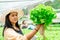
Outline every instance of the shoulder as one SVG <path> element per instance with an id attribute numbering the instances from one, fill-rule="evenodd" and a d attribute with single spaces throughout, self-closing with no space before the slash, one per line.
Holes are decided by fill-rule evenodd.
<path id="1" fill-rule="evenodd" d="M 5 34 L 4 36 L 6 36 L 4 37 L 11 40 L 12 39 L 20 40 L 24 38 L 24 40 L 26 39 L 26 40 L 28 39 L 24 36 L 15 32 L 12 28 L 7 28 L 5 31 L 4 35 Z"/>
<path id="2" fill-rule="evenodd" d="M 4 35 L 7 36 L 12 36 L 10 37 L 14 36 L 15 37 L 20 35 L 21 36 L 23 35 L 16 33 L 12 28 L 8 28 L 4 31 Z"/>
<path id="3" fill-rule="evenodd" d="M 11 28 L 6 28 L 4 32 L 4 34 L 11 34 L 12 32 L 12 34 L 16 32 Z"/>
<path id="4" fill-rule="evenodd" d="M 7 28 L 6 27 L 5 32 L 15 31 L 11 28 Z"/>

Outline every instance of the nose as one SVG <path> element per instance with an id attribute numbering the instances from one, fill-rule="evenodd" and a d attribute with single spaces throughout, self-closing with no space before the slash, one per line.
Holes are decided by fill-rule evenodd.
<path id="1" fill-rule="evenodd" d="M 14 19 L 17 19 L 19 17 L 15 16 L 14 15 Z"/>

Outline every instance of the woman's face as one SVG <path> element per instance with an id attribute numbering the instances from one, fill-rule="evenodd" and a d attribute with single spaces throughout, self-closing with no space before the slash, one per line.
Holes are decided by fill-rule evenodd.
<path id="1" fill-rule="evenodd" d="M 13 12 L 9 15 L 9 19 L 11 23 L 15 24 L 18 20 L 18 14 L 19 13 Z"/>

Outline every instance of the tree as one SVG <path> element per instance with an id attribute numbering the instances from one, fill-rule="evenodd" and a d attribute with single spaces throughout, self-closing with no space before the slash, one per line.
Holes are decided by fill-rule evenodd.
<path id="1" fill-rule="evenodd" d="M 21 9 L 24 11 L 24 15 L 27 15 L 28 13 L 28 9 L 26 8 Z"/>
<path id="2" fill-rule="evenodd" d="M 48 1 L 43 4 L 51 6 L 53 5 L 53 2 L 49 1 Z"/>
<path id="3" fill-rule="evenodd" d="M 51 6 L 56 9 L 60 9 L 60 0 L 54 0 L 53 2 L 49 1 L 48 1 L 43 4 Z"/>

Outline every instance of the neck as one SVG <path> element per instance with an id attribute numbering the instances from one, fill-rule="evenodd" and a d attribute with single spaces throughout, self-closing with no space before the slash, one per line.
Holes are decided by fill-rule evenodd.
<path id="1" fill-rule="evenodd" d="M 15 24 L 13 24 L 13 28 L 16 30 L 19 30 L 19 28 L 17 28 Z"/>
<path id="2" fill-rule="evenodd" d="M 12 23 L 13 27 L 17 26 L 15 24 L 15 23 Z"/>

